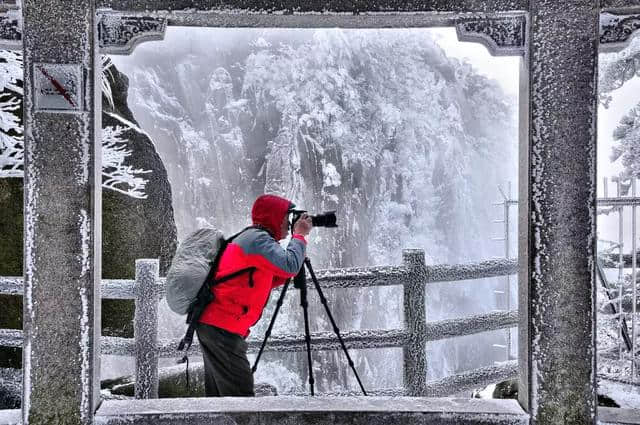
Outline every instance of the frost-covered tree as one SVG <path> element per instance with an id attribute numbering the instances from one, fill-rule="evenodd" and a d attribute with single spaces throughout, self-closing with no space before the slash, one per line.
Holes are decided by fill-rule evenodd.
<path id="1" fill-rule="evenodd" d="M 13 177 L 22 177 L 23 151 L 23 134 L 20 113 L 22 109 L 22 98 L 23 92 L 21 83 L 22 73 L 22 52 L 0 50 L 0 176 Z"/>
<path id="2" fill-rule="evenodd" d="M 22 65 L 22 51 L 14 51 L 0 50 L 0 177 L 23 177 L 23 156 L 24 146 L 22 118 L 22 100 L 23 96 L 22 81 L 23 72 Z M 144 189 L 147 182 L 142 175 L 151 171 L 136 169 L 127 164 L 127 158 L 131 155 L 131 150 L 127 148 L 128 141 L 122 137 L 126 127 L 105 127 L 102 133 L 102 150 L 103 188 L 115 191 L 134 198 L 146 198 Z M 103 56 L 102 91 L 108 103 L 113 103 L 110 82 L 109 84 L 111 61 L 107 56 Z"/>
<path id="3" fill-rule="evenodd" d="M 599 92 L 600 102 L 607 108 L 612 98 L 611 93 L 620 88 L 634 77 L 640 76 L 640 37 L 635 36 L 625 49 L 618 53 L 600 54 L 600 61 Z M 640 102 L 635 106 L 620 120 L 619 126 L 614 130 L 613 138 L 616 143 L 613 147 L 610 157 L 611 162 L 621 159 L 624 169 L 620 177 L 626 179 L 632 177 L 640 177 Z"/>
<path id="4" fill-rule="evenodd" d="M 640 76 L 640 37 L 635 36 L 626 48 L 619 52 L 602 54 L 599 57 L 599 77 L 598 88 L 601 102 L 606 108 L 611 100 L 611 92 L 620 88 L 628 81 L 636 76 Z"/>
<path id="5" fill-rule="evenodd" d="M 621 120 L 618 126 L 613 133 L 613 138 L 618 143 L 614 147 L 610 159 L 615 161 L 621 158 L 624 169 L 622 177 L 625 178 L 636 177 L 640 177 L 640 102 L 636 107 L 632 108 Z"/>
<path id="6" fill-rule="evenodd" d="M 481 219 L 487 210 L 477 211 L 483 197 L 482 185 L 497 180 L 497 173 L 487 175 L 488 164 L 504 162 L 511 154 L 504 130 L 515 137 L 513 106 L 497 84 L 476 73 L 471 66 L 448 58 L 423 32 L 395 32 L 371 36 L 377 32 L 317 31 L 309 42 L 298 45 L 282 43 L 278 45 L 259 39 L 252 54 L 247 57 L 241 95 L 260 110 L 277 110 L 280 121 L 267 157 L 267 188 L 295 197 L 324 210 L 339 205 L 345 217 L 360 210 L 351 207 L 352 187 L 343 191 L 330 180 L 305 178 L 300 157 L 311 151 L 321 158 L 337 148 L 340 153 L 337 165 L 325 157 L 318 162 L 324 176 L 329 166 L 348 177 L 354 168 L 361 167 L 367 180 L 379 183 L 363 190 L 371 209 L 366 220 L 374 222 L 368 248 L 375 262 L 388 263 L 390 250 L 398 260 L 402 245 L 414 243 L 431 248 L 433 257 L 454 262 L 476 255 L 482 257 L 480 245 L 468 250 L 470 241 L 480 238 L 474 219 Z M 347 263 L 328 260 L 339 267 Z M 354 236 L 351 227 L 345 237 Z"/>

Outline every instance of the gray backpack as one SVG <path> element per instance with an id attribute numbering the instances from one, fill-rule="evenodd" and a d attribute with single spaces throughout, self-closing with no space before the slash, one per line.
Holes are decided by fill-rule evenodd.
<path id="1" fill-rule="evenodd" d="M 250 281 L 256 267 L 249 267 L 238 270 L 221 278 L 214 279 L 222 255 L 226 247 L 233 239 L 252 226 L 250 226 L 226 240 L 218 230 L 210 228 L 202 228 L 189 235 L 182 243 L 177 250 L 166 278 L 166 296 L 169 307 L 176 313 L 187 315 L 186 322 L 189 326 L 177 349 L 184 352 L 184 356 L 179 362 L 187 362 L 187 387 L 188 385 L 188 357 L 186 353 L 192 344 L 194 332 L 200 317 L 206 308 L 214 299 L 212 288 L 216 285 L 235 278 L 248 272 Z"/>
<path id="2" fill-rule="evenodd" d="M 188 359 L 187 352 L 192 344 L 194 333 L 200 317 L 206 308 L 214 299 L 212 287 L 248 272 L 251 281 L 255 267 L 244 268 L 218 279 L 214 279 L 221 257 L 227 245 L 244 231 L 255 226 L 250 226 L 228 239 L 224 238 L 221 232 L 212 228 L 202 228 L 189 235 L 180 245 L 175 254 L 166 278 L 166 299 L 171 310 L 179 314 L 187 314 L 186 322 L 189 326 L 184 336 L 178 344 L 177 350 L 183 352 L 183 356 L 177 363 L 187 363 L 186 374 L 187 390 L 189 386 Z"/>
<path id="3" fill-rule="evenodd" d="M 176 313 L 183 315 L 187 314 L 195 301 L 212 268 L 213 263 L 225 240 L 221 232 L 212 228 L 201 228 L 189 235 L 180 245 L 176 252 L 166 277 L 166 298 L 170 309 Z"/>

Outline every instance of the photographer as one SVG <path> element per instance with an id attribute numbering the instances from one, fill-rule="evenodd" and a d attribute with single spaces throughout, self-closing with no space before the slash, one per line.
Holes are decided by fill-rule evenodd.
<path id="1" fill-rule="evenodd" d="M 256 267 L 252 272 L 243 274 L 212 287 L 215 298 L 204 311 L 197 326 L 197 334 L 203 351 L 205 375 L 205 391 L 207 396 L 254 396 L 253 377 L 246 354 L 247 348 L 246 338 L 249 334 L 249 329 L 260 319 L 271 290 L 296 275 L 302 266 L 305 258 L 306 242 L 305 238 L 313 227 L 311 218 L 305 213 L 294 224 L 293 235 L 286 249 L 282 249 L 278 241 L 287 237 L 289 230 L 289 215 L 295 206 L 289 200 L 273 195 L 262 195 L 254 202 L 251 213 L 253 225 L 242 232 L 229 244 L 222 255 L 215 277 L 220 278 L 248 267 Z"/>

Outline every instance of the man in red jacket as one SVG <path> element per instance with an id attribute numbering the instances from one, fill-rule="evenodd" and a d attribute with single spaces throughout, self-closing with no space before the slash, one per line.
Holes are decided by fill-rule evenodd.
<path id="1" fill-rule="evenodd" d="M 246 229 L 230 242 L 222 255 L 215 278 L 222 278 L 243 269 L 251 269 L 250 271 L 216 285 L 212 289 L 215 297 L 202 314 L 197 329 L 197 333 L 203 352 L 205 374 L 205 391 L 207 396 L 254 396 L 253 377 L 247 357 L 247 344 L 245 340 L 249 334 L 249 330 L 260 318 L 271 290 L 296 275 L 302 266 L 305 258 L 306 238 L 312 227 L 311 218 L 305 214 L 295 223 L 292 237 L 286 249 L 282 249 L 278 241 L 287 237 L 289 226 L 289 215 L 294 206 L 289 200 L 273 195 L 262 195 L 255 200 L 252 210 L 253 226 Z"/>

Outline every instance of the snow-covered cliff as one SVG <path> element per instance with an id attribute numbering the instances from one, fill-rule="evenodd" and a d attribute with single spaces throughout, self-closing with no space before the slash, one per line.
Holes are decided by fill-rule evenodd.
<path id="1" fill-rule="evenodd" d="M 141 45 L 131 57 L 113 57 L 115 64 L 130 78 L 129 105 L 141 126 L 151 136 L 167 168 L 173 191 L 173 199 L 179 238 L 207 223 L 230 233 L 247 223 L 251 203 L 261 192 L 278 192 L 314 213 L 336 209 L 340 226 L 337 230 L 317 229 L 309 248 L 316 268 L 399 263 L 402 248 L 424 248 L 429 262 L 462 262 L 502 255 L 502 246 L 491 241 L 501 230 L 490 223 L 501 213 L 491 206 L 498 197 L 497 185 L 515 179 L 517 164 L 517 101 L 504 94 L 499 84 L 479 74 L 470 64 L 448 57 L 427 30 L 310 30 L 200 29 L 170 28 L 165 41 Z M 402 326 L 400 288 L 330 293 L 330 304 L 342 327 L 359 329 Z M 495 309 L 494 282 L 430 289 L 428 311 L 429 320 L 488 311 Z M 490 363 L 496 354 L 490 343 L 498 341 L 499 335 L 484 336 L 484 345 L 471 351 L 453 343 L 437 350 L 434 375 Z M 313 326 L 324 328 L 327 324 L 320 306 L 312 303 Z M 291 312 L 280 329 L 300 329 L 295 312 Z M 327 388 L 350 373 L 334 371 L 325 381 Z M 374 369 L 378 369 L 396 350 L 385 350 Z M 290 311 L 299 309 L 292 297 Z M 442 364 L 446 356 L 451 361 L 447 367 Z"/>

